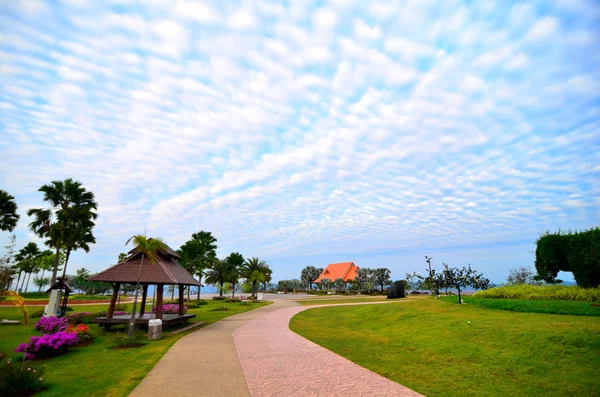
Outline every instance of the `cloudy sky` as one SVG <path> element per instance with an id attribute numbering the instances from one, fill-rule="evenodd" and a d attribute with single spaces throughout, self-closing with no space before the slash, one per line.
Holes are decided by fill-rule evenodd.
<path id="1" fill-rule="evenodd" d="M 38 187 L 55 179 L 75 178 L 96 194 L 100 210 L 95 234 L 98 241 L 89 254 L 75 253 L 70 266 L 98 271 L 114 263 L 131 234 L 161 236 L 175 249 L 199 229 L 211 231 L 218 239 L 220 257 L 234 251 L 268 260 L 277 279 L 298 277 L 302 267 L 352 259 L 360 266 L 391 268 L 394 278 L 425 267 L 423 255 L 432 255 L 436 263 L 471 264 L 499 283 L 513 266 L 532 265 L 535 239 L 545 230 L 588 228 L 600 224 L 600 5 L 592 0 L 553 0 L 513 2 L 428 0 L 369 1 L 201 2 L 178 0 L 44 1 L 2 1 L 0 9 L 0 187 L 16 196 L 22 218 L 16 233 L 19 247 L 35 239 L 27 229 L 27 209 L 44 205 Z M 6 243 L 7 233 L 0 234 L 0 243 Z"/>

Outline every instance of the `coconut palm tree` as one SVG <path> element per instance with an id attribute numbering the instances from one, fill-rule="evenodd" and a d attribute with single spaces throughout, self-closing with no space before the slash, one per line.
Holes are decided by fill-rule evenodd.
<path id="1" fill-rule="evenodd" d="M 271 270 L 265 261 L 260 260 L 255 257 L 253 257 L 245 261 L 242 267 L 241 272 L 241 276 L 247 280 L 252 286 L 252 298 L 255 298 L 259 283 L 264 282 L 267 274 L 270 274 Z"/>
<path id="2" fill-rule="evenodd" d="M 226 281 L 230 282 L 232 285 L 232 298 L 235 298 L 235 289 L 240 277 L 241 268 L 244 262 L 243 256 L 239 253 L 231 253 L 226 259 L 228 264 L 228 268 L 226 277 Z"/>
<path id="3" fill-rule="evenodd" d="M 27 290 L 31 273 L 38 271 L 38 261 L 40 254 L 37 244 L 33 242 L 29 242 L 28 244 L 19 251 L 16 258 L 18 262 L 19 269 L 25 273 L 19 293 L 23 290 L 23 286 L 25 285 L 25 279 L 27 276 L 27 286 L 25 290 Z"/>
<path id="4" fill-rule="evenodd" d="M 50 184 L 42 186 L 39 190 L 44 193 L 44 200 L 50 204 L 50 208 L 44 209 L 30 209 L 27 215 L 35 217 L 28 227 L 38 236 L 46 239 L 45 244 L 57 251 L 52 275 L 51 284 L 55 284 L 59 263 L 59 253 L 61 249 L 65 250 L 65 262 L 63 271 L 65 275 L 68 261 L 71 252 L 80 248 L 89 253 L 89 245 L 96 242 L 92 232 L 95 223 L 97 206 L 93 193 L 85 190 L 81 183 L 69 178 L 64 181 L 54 181 Z"/>
<path id="5" fill-rule="evenodd" d="M 144 260 L 146 256 L 153 265 L 158 261 L 158 251 L 167 251 L 168 248 L 161 238 L 147 238 L 142 235 L 137 235 L 132 237 L 127 241 L 126 245 L 133 240 L 133 244 L 137 252 L 133 254 L 141 253 L 141 259 L 137 277 L 133 307 L 128 332 L 128 338 L 130 339 L 133 337 L 135 329 L 135 318 L 141 277 Z"/>
<path id="6" fill-rule="evenodd" d="M 205 277 L 205 281 L 209 284 L 213 285 L 217 285 L 220 287 L 219 296 L 223 296 L 223 286 L 226 281 L 228 277 L 229 265 L 225 259 L 215 259 L 210 267 L 206 272 Z"/>
<path id="7" fill-rule="evenodd" d="M 184 243 L 177 252 L 181 258 L 179 262 L 182 266 L 192 274 L 197 275 L 199 283 L 201 283 L 204 272 L 216 259 L 217 239 L 209 232 L 201 230 L 199 232 L 192 234 L 191 239 Z M 197 299 L 200 299 L 201 288 L 199 286 Z"/>
<path id="8" fill-rule="evenodd" d="M 0 230 L 12 232 L 16 226 L 20 216 L 17 213 L 17 205 L 14 197 L 4 190 L 0 190 Z"/>
<path id="9" fill-rule="evenodd" d="M 308 266 L 301 270 L 301 280 L 306 282 L 309 286 L 309 290 L 312 290 L 312 285 L 314 282 L 320 275 L 323 271 L 323 269 L 317 268 L 313 266 Z"/>

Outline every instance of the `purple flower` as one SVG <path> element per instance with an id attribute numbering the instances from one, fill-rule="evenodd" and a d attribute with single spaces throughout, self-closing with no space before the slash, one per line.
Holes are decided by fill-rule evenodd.
<path id="1" fill-rule="evenodd" d="M 68 326 L 69 322 L 68 322 L 67 318 L 62 318 L 51 316 L 53 317 L 43 317 L 38 321 L 37 321 L 35 325 L 35 329 L 42 333 L 47 334 L 53 334 L 61 331 L 65 331 Z"/>
<path id="2" fill-rule="evenodd" d="M 163 313 L 168 314 L 178 314 L 179 312 L 179 305 L 177 304 L 165 304 L 161 307 L 163 308 Z M 156 312 L 156 307 L 152 307 L 152 312 Z M 189 308 L 185 307 L 184 307 L 184 313 Z"/>
<path id="3" fill-rule="evenodd" d="M 29 342 L 20 344 L 14 351 L 20 353 L 25 353 L 25 358 L 30 359 L 41 356 L 51 356 L 56 354 L 79 342 L 79 339 L 76 333 L 69 333 L 61 331 L 51 334 L 46 334 L 42 336 L 32 336 Z"/>

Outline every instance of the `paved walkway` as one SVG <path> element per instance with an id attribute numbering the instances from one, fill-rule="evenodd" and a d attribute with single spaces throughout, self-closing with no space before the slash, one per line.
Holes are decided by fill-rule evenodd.
<path id="1" fill-rule="evenodd" d="M 313 306 L 293 306 L 266 313 L 249 321 L 234 331 L 234 337 L 240 362 L 252 397 L 285 396 L 321 396 L 325 397 L 336 396 L 352 397 L 377 396 L 422 396 L 413 391 L 364 368 L 330 351 L 323 348 L 292 332 L 289 328 L 289 321 L 297 313 L 312 308 L 337 305 L 315 305 Z M 340 305 L 372 304 L 383 304 L 387 302 L 352 303 Z"/>
<path id="2" fill-rule="evenodd" d="M 238 358 L 233 338 L 233 331 L 252 319 L 278 309 L 297 304 L 290 300 L 276 300 L 273 304 L 244 313 L 228 317 L 183 337 L 173 345 L 144 379 L 134 390 L 130 395 L 141 397 L 164 396 L 246 397 L 250 395 Z"/>

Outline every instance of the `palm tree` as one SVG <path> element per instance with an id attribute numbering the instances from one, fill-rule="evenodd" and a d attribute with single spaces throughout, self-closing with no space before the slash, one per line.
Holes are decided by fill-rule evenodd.
<path id="1" fill-rule="evenodd" d="M 38 264 L 37 264 L 40 254 L 37 244 L 33 242 L 29 242 L 28 244 L 19 251 L 16 258 L 19 262 L 18 263 L 19 269 L 25 273 L 19 293 L 23 290 L 23 286 L 25 285 L 25 279 L 27 275 L 27 286 L 25 290 L 26 291 L 28 287 L 30 278 L 32 273 L 38 271 Z"/>
<path id="2" fill-rule="evenodd" d="M 96 243 L 92 231 L 95 224 L 97 204 L 94 199 L 94 194 L 85 190 L 81 183 L 70 179 L 63 181 L 54 181 L 50 184 L 42 186 L 39 190 L 44 193 L 44 200 L 50 204 L 50 208 L 44 209 L 30 209 L 27 215 L 35 217 L 28 227 L 37 235 L 42 238 L 46 238 L 46 245 L 56 249 L 56 254 L 51 283 L 55 284 L 59 262 L 59 251 L 64 248 L 66 254 L 63 275 L 66 274 L 67 263 L 71 252 L 80 248 L 89 253 L 89 244 Z"/>
<path id="3" fill-rule="evenodd" d="M 312 290 L 312 285 L 314 282 L 320 275 L 323 271 L 323 269 L 319 269 L 313 266 L 308 266 L 301 270 L 301 280 L 305 281 L 309 285 L 309 289 Z"/>
<path id="4" fill-rule="evenodd" d="M 158 260 L 158 251 L 167 251 L 168 248 L 161 238 L 147 238 L 142 235 L 137 235 L 132 237 L 127 241 L 126 245 L 133 240 L 133 244 L 138 253 L 141 253 L 141 259 L 138 273 L 133 306 L 128 332 L 128 338 L 132 339 L 135 329 L 135 318 L 142 270 L 145 257 L 149 259 L 152 264 L 155 264 Z"/>
<path id="5" fill-rule="evenodd" d="M 46 271 L 52 270 L 54 261 L 55 260 L 54 255 L 51 250 L 46 250 L 41 252 L 39 261 L 38 265 L 40 270 L 42 270 L 42 275 L 41 273 L 40 279 L 45 280 L 44 275 Z M 40 293 L 43 286 L 44 285 L 40 285 L 39 291 Z M 48 281 L 49 283 L 49 278 Z M 45 285 L 48 283 L 44 284 Z"/>
<path id="6" fill-rule="evenodd" d="M 0 230 L 4 231 L 8 231 L 12 232 L 16 226 L 18 221 L 20 217 L 17 213 L 17 205 L 14 197 L 4 190 L 0 190 Z"/>
<path id="7" fill-rule="evenodd" d="M 231 253 L 226 259 L 228 266 L 226 277 L 226 281 L 230 282 L 232 285 L 232 298 L 235 298 L 235 291 L 236 285 L 239 281 L 241 268 L 244 262 L 243 256 L 239 253 Z"/>
<path id="8" fill-rule="evenodd" d="M 251 283 L 252 287 L 252 298 L 254 299 L 256 295 L 257 289 L 258 284 L 266 280 L 266 275 L 270 273 L 271 270 L 265 261 L 260 260 L 255 257 L 253 257 L 245 261 L 241 271 L 241 276 Z"/>
<path id="9" fill-rule="evenodd" d="M 191 273 L 197 276 L 200 284 L 205 270 L 205 269 L 211 266 L 216 259 L 217 239 L 209 232 L 201 230 L 199 232 L 192 234 L 191 239 L 184 243 L 177 252 L 181 256 L 180 263 L 183 267 Z M 200 300 L 201 287 L 199 287 L 197 299 Z"/>
<path id="10" fill-rule="evenodd" d="M 223 296 L 223 284 L 227 281 L 228 271 L 228 262 L 224 259 L 215 259 L 211 267 L 206 271 L 205 280 L 208 284 L 214 285 L 218 285 L 220 287 L 219 296 Z"/>

